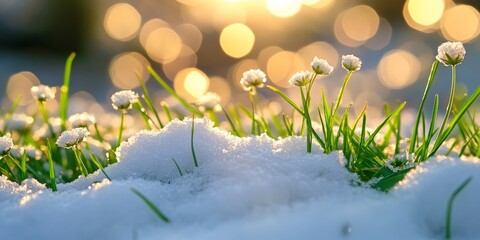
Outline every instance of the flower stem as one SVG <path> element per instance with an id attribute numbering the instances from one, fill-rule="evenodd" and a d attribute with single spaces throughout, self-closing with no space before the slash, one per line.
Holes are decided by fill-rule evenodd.
<path id="1" fill-rule="evenodd" d="M 255 127 L 255 107 L 254 100 L 253 96 L 251 92 L 249 92 L 249 94 L 252 110 L 252 121 L 251 130 L 251 134 L 254 135 L 256 134 Z"/>
<path id="2" fill-rule="evenodd" d="M 83 176 L 87 176 L 88 174 L 88 173 L 84 164 L 81 158 L 79 153 L 80 149 L 79 150 L 78 146 L 74 146 L 73 149 L 74 154 L 77 161 L 77 163 L 81 172 Z"/>
<path id="3" fill-rule="evenodd" d="M 40 112 L 44 120 L 44 121 L 47 125 L 51 134 L 52 138 L 55 138 L 55 133 L 52 126 L 51 125 L 49 121 L 48 113 L 47 112 L 43 101 L 38 101 L 39 109 Z"/>
<path id="4" fill-rule="evenodd" d="M 332 112 L 331 117 L 334 118 L 335 118 L 337 112 L 340 105 L 341 104 L 345 89 L 351 77 L 353 72 L 352 71 L 348 71 L 346 76 L 345 77 L 343 84 L 341 88 L 338 96 L 334 107 L 332 110 Z M 333 119 L 332 120 L 333 123 Z"/>
<path id="5" fill-rule="evenodd" d="M 456 77 L 456 66 L 454 65 L 452 65 L 452 71 L 451 84 L 450 95 L 444 118 L 440 129 L 439 134 L 440 135 L 442 134 L 447 121 L 452 111 L 454 100 L 455 95 Z"/>
<path id="6" fill-rule="evenodd" d="M 125 110 L 121 110 L 121 120 L 120 125 L 119 134 L 117 142 L 117 145 L 115 146 L 119 147 L 122 141 L 123 127 L 124 124 Z"/>

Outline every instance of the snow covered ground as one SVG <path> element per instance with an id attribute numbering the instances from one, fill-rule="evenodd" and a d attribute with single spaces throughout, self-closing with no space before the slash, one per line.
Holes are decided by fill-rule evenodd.
<path id="1" fill-rule="evenodd" d="M 104 169 L 113 181 L 107 181 L 101 172 L 59 186 L 59 191 L 54 193 L 36 181 L 28 180 L 19 185 L 0 177 L 0 239 L 433 239 L 443 238 L 448 197 L 468 176 L 473 176 L 473 180 L 456 199 L 453 209 L 452 235 L 454 239 L 480 239 L 480 211 L 480 160 L 475 158 L 465 159 L 437 156 L 409 173 L 404 181 L 387 194 L 365 187 L 357 187 L 352 184 L 353 175 L 344 168 L 341 153 L 326 155 L 318 151 L 306 154 L 304 138 L 293 137 L 275 141 L 266 136 L 239 138 L 212 126 L 209 120 L 195 119 L 195 148 L 200 167 L 194 167 L 190 146 L 191 120 L 175 120 L 159 132 L 140 132 L 122 144 L 118 151 L 120 162 Z M 171 220 L 170 224 L 161 221 L 132 190 L 132 186 L 152 200 Z M 172 159 L 177 161 L 183 173 L 181 177 Z"/>

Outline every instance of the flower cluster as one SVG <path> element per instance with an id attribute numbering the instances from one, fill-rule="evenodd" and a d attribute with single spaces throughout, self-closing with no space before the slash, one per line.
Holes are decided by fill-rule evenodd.
<path id="1" fill-rule="evenodd" d="M 64 131 L 57 140 L 56 143 L 59 147 L 66 148 L 71 148 L 75 146 L 86 139 L 86 137 L 90 135 L 89 131 L 85 128 L 75 128 L 73 129 L 68 131 Z"/>
<path id="2" fill-rule="evenodd" d="M 207 92 L 207 93 L 197 99 L 195 103 L 202 108 L 206 110 L 215 110 L 219 107 L 220 97 L 219 95 L 213 92 Z"/>
<path id="3" fill-rule="evenodd" d="M 242 87 L 245 91 L 252 92 L 250 93 L 255 94 L 256 90 L 254 89 L 264 87 L 264 83 L 267 81 L 266 76 L 266 74 L 262 71 L 258 69 L 251 69 L 243 73 L 243 77 L 241 78 L 240 83 Z"/>
<path id="4" fill-rule="evenodd" d="M 10 153 L 10 151 L 13 146 L 13 142 L 12 138 L 11 138 L 7 136 L 3 136 L 1 137 L 0 138 L 0 157 L 2 157 Z"/>
<path id="5" fill-rule="evenodd" d="M 8 130 L 11 130 L 21 132 L 28 130 L 31 126 L 33 122 L 34 121 L 32 117 L 24 114 L 13 114 L 6 124 Z"/>
<path id="6" fill-rule="evenodd" d="M 73 128 L 83 127 L 87 127 L 92 125 L 95 124 L 96 120 L 94 116 L 85 112 L 81 113 L 78 113 L 70 116 L 68 120 L 72 125 Z"/>
<path id="7" fill-rule="evenodd" d="M 138 101 L 138 94 L 133 91 L 129 90 L 123 90 L 115 93 L 111 96 L 112 105 L 114 109 L 119 110 L 131 109 L 132 104 Z"/>
<path id="8" fill-rule="evenodd" d="M 311 72 L 309 71 L 302 71 L 294 74 L 289 80 L 289 84 L 293 86 L 297 86 L 300 87 L 305 86 L 309 83 L 312 76 Z"/>
<path id="9" fill-rule="evenodd" d="M 438 54 L 436 57 L 436 59 L 443 63 L 446 67 L 450 65 L 454 66 L 461 63 L 464 59 L 466 52 L 465 48 L 461 42 L 446 42 L 441 44 L 438 48 Z"/>
<path id="10" fill-rule="evenodd" d="M 55 99 L 56 88 L 50 88 L 49 86 L 43 85 L 39 85 L 37 86 L 33 86 L 31 89 L 32 96 L 37 100 L 43 102 L 49 99 Z"/>
<path id="11" fill-rule="evenodd" d="M 353 55 L 343 55 L 342 58 L 342 67 L 348 71 L 352 72 L 360 70 L 361 68 L 362 63 L 360 59 L 357 57 Z"/>
<path id="12" fill-rule="evenodd" d="M 333 67 L 329 65 L 327 61 L 323 59 L 319 59 L 319 58 L 315 56 L 311 64 L 313 70 L 316 74 L 323 75 L 328 75 L 333 71 Z"/>

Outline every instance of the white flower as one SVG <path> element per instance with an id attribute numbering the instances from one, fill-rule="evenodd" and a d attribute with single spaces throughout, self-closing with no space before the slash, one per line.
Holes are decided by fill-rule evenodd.
<path id="1" fill-rule="evenodd" d="M 39 86 L 34 86 L 31 88 L 31 92 L 34 98 L 38 100 L 39 101 L 45 101 L 48 99 L 55 99 L 56 88 L 50 88 L 49 86 L 43 85 L 37 85 Z"/>
<path id="2" fill-rule="evenodd" d="M 293 86 L 299 86 L 299 87 L 307 85 L 310 81 L 312 73 L 308 71 L 302 71 L 294 74 L 289 80 L 289 84 Z"/>
<path id="3" fill-rule="evenodd" d="M 33 118 L 27 115 L 23 114 L 13 114 L 6 124 L 7 128 L 7 130 L 11 130 L 21 132 L 29 129 L 34 121 Z"/>
<path id="4" fill-rule="evenodd" d="M 361 61 L 359 58 L 353 55 L 343 55 L 342 58 L 342 67 L 348 71 L 352 71 L 350 72 L 356 71 L 361 69 L 362 62 Z"/>
<path id="5" fill-rule="evenodd" d="M 73 128 L 83 127 L 87 127 L 91 125 L 95 124 L 96 120 L 94 116 L 89 114 L 85 112 L 81 113 L 78 113 L 70 116 L 68 120 L 72 125 Z"/>
<path id="6" fill-rule="evenodd" d="M 243 73 L 243 77 L 241 78 L 240 83 L 243 89 L 252 93 L 253 94 L 255 94 L 255 90 L 258 86 L 258 88 L 263 88 L 264 84 L 267 80 L 266 78 L 266 74 L 262 71 L 258 69 L 251 69 Z"/>
<path id="7" fill-rule="evenodd" d="M 2 157 L 8 154 L 13 146 L 13 142 L 12 138 L 6 136 L 2 136 L 1 138 L 0 136 L 0 156 L 2 156 Z"/>
<path id="8" fill-rule="evenodd" d="M 312 68 L 314 72 L 320 75 L 328 75 L 333 71 L 333 67 L 329 65 L 327 61 L 323 59 L 320 59 L 315 56 L 312 62 L 311 63 Z"/>
<path id="9" fill-rule="evenodd" d="M 50 129 L 47 124 L 44 124 L 41 128 L 35 131 L 33 135 L 34 139 L 42 139 L 51 138 L 52 136 Z M 51 127 L 52 127 L 54 134 L 58 136 L 61 132 L 62 128 L 62 122 L 60 118 L 49 118 L 49 122 Z"/>
<path id="10" fill-rule="evenodd" d="M 31 158 L 29 159 L 40 160 L 42 156 L 42 152 L 38 149 L 31 145 L 27 145 L 24 149 L 26 151 L 27 157 Z"/>
<path id="11" fill-rule="evenodd" d="M 22 158 L 23 153 L 24 155 L 25 150 L 24 148 L 17 145 L 15 145 L 11 147 L 10 151 L 10 155 L 14 157 L 15 158 L 19 159 Z"/>
<path id="12" fill-rule="evenodd" d="M 136 102 L 138 99 L 138 94 L 130 90 L 124 90 L 114 93 L 111 97 L 112 105 L 114 109 L 118 110 L 119 109 L 121 110 L 126 109 L 130 109 L 132 104 Z"/>
<path id="13" fill-rule="evenodd" d="M 466 52 L 465 48 L 461 42 L 446 42 L 441 44 L 438 48 L 438 54 L 436 57 L 436 59 L 443 63 L 446 66 L 451 65 L 453 66 L 461 63 L 464 59 Z"/>
<path id="14" fill-rule="evenodd" d="M 78 144 L 83 141 L 85 141 L 86 137 L 90 134 L 86 128 L 74 128 L 74 129 L 62 132 L 62 133 L 58 139 L 57 139 L 56 143 L 59 147 L 66 148 L 70 148 L 77 145 Z"/>
<path id="15" fill-rule="evenodd" d="M 207 110 L 214 110 L 218 108 L 219 107 L 220 97 L 219 95 L 213 92 L 207 92 L 207 93 L 200 97 L 196 100 L 196 105 L 197 105 Z"/>

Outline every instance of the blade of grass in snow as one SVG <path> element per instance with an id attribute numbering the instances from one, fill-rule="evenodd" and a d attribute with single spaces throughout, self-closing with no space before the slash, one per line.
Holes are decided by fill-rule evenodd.
<path id="1" fill-rule="evenodd" d="M 432 85 L 438 68 L 439 63 L 438 59 L 437 61 L 436 59 L 432 65 L 430 74 L 427 81 L 427 84 L 422 97 L 418 111 L 416 120 L 413 126 L 413 129 L 412 134 L 410 140 L 409 152 L 410 154 L 414 153 L 417 139 L 418 135 L 418 128 L 420 123 L 420 119 L 422 115 L 425 102 Z"/>
<path id="2" fill-rule="evenodd" d="M 304 117 L 305 117 L 304 113 L 303 112 L 299 106 L 294 103 L 291 99 L 279 90 L 276 88 L 270 85 L 266 85 L 266 87 L 270 89 L 276 93 L 285 100 L 289 104 L 295 109 Z"/>
<path id="3" fill-rule="evenodd" d="M 71 74 L 72 64 L 74 59 L 76 55 L 73 51 L 67 59 L 65 66 L 65 70 L 64 75 L 63 84 L 61 88 L 60 105 L 59 115 L 61 119 L 62 125 L 62 131 L 66 129 L 67 114 L 68 110 L 69 90 Z"/>
<path id="4" fill-rule="evenodd" d="M 168 217 L 160 211 L 160 209 L 144 195 L 134 188 L 131 188 L 131 191 L 135 193 L 138 197 L 140 197 L 149 208 L 163 221 L 167 223 L 171 222 L 170 221 Z"/>
<path id="5" fill-rule="evenodd" d="M 406 102 L 404 102 L 398 106 L 380 125 L 375 129 L 373 133 L 372 132 L 367 140 L 366 139 L 365 146 L 366 146 L 370 145 L 374 139 L 375 137 L 384 126 L 390 122 L 392 118 L 396 117 L 396 115 L 400 113 L 405 105 L 406 105 Z"/>
<path id="6" fill-rule="evenodd" d="M 173 157 L 172 159 L 177 169 L 177 171 L 178 171 L 180 176 L 183 176 L 183 173 L 177 162 Z"/>
<path id="7" fill-rule="evenodd" d="M 475 91 L 466 101 L 462 107 L 458 112 L 444 131 L 438 133 L 439 135 L 433 147 L 428 156 L 429 157 L 433 156 L 444 141 L 445 141 L 456 126 L 457 124 L 470 107 L 480 95 L 480 87 L 475 90 Z"/>
<path id="8" fill-rule="evenodd" d="M 154 114 L 160 127 L 161 128 L 165 127 L 164 126 L 158 114 L 158 113 L 151 100 L 151 98 L 144 82 L 142 78 L 138 72 L 136 72 L 137 78 L 140 84 L 143 91 L 144 92 L 143 97 L 146 103 L 149 108 Z"/>
<path id="9" fill-rule="evenodd" d="M 470 183 L 473 178 L 473 177 L 470 176 L 453 192 L 449 199 L 448 204 L 446 218 L 445 235 L 445 239 L 450 240 L 451 238 L 451 224 L 452 212 L 453 204 L 455 199 L 466 186 Z"/>
<path id="10" fill-rule="evenodd" d="M 162 107 L 166 115 L 168 122 L 169 122 L 173 120 L 170 109 L 167 103 L 162 101 L 161 104 Z"/>
<path id="11" fill-rule="evenodd" d="M 54 165 L 52 157 L 51 149 L 51 145 L 49 141 L 47 141 L 47 157 L 49 165 L 49 169 L 50 185 L 52 189 L 53 192 L 57 191 L 56 183 L 55 178 L 55 172 Z"/>
<path id="12" fill-rule="evenodd" d="M 168 92 L 174 97 L 188 110 L 192 113 L 197 115 L 199 116 L 203 116 L 203 113 L 196 108 L 192 105 L 190 104 L 184 99 L 177 94 L 161 77 L 155 72 L 151 66 L 147 66 L 147 69 L 157 82 Z"/>
<path id="13" fill-rule="evenodd" d="M 103 166 L 102 166 L 98 160 L 98 158 L 92 153 L 89 154 L 91 161 L 92 159 L 92 161 L 101 171 L 109 181 L 113 181 L 112 180 L 104 170 Z"/>
<path id="14" fill-rule="evenodd" d="M 26 174 L 26 162 L 27 154 L 25 150 L 23 154 L 22 153 L 21 164 L 21 176 L 22 180 L 26 179 L 27 175 Z"/>
<path id="15" fill-rule="evenodd" d="M 194 137 L 195 121 L 195 115 L 193 115 L 192 118 L 191 136 L 191 150 L 194 163 L 195 167 L 198 167 L 198 163 L 195 152 L 194 143 Z"/>
<path id="16" fill-rule="evenodd" d="M 225 115 L 230 125 L 232 131 L 234 135 L 239 137 L 241 136 L 232 120 L 226 110 L 223 107 L 221 108 Z"/>

